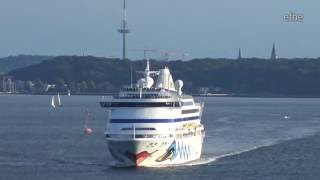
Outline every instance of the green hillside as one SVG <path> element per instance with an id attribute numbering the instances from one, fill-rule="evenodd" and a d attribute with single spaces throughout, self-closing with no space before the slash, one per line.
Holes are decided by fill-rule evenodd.
<path id="1" fill-rule="evenodd" d="M 2 74 L 18 68 L 21 68 L 26 67 L 33 64 L 37 64 L 43 61 L 44 60 L 51 58 L 52 57 L 46 56 L 40 56 L 24 55 L 20 55 L 18 56 L 11 56 L 3 58 L 0 58 L 0 75 L 2 72 Z"/>
<path id="2" fill-rule="evenodd" d="M 151 68 L 154 70 L 167 65 L 171 70 L 175 79 L 180 79 L 184 81 L 184 90 L 190 93 L 200 93 L 202 89 L 207 89 L 209 93 L 231 93 L 239 95 L 250 95 L 271 96 L 275 95 L 284 96 L 320 96 L 320 59 L 280 59 L 276 61 L 272 61 L 263 59 L 247 59 L 239 60 L 217 59 L 197 59 L 189 61 L 173 61 L 167 62 L 151 61 Z M 58 84 L 58 88 L 63 89 L 63 84 L 67 84 L 72 91 L 81 92 L 116 92 L 122 84 L 130 84 L 130 66 L 132 66 L 133 71 L 145 69 L 145 61 L 124 61 L 117 59 L 110 59 L 93 57 L 89 56 L 85 57 L 71 56 L 61 56 L 41 63 L 24 68 L 12 71 L 8 74 L 14 75 L 19 80 L 26 81 L 30 80 L 40 83 L 45 83 Z M 134 81 L 141 77 L 134 73 Z"/>

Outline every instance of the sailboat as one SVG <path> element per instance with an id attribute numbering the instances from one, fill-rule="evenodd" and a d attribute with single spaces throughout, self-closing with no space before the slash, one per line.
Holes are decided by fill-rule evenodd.
<path id="1" fill-rule="evenodd" d="M 71 93 L 69 89 L 67 95 L 70 96 L 71 96 Z"/>
<path id="2" fill-rule="evenodd" d="M 56 108 L 55 101 L 55 97 L 53 95 L 51 101 L 51 106 L 54 108 Z"/>
<path id="3" fill-rule="evenodd" d="M 59 104 L 57 104 L 60 108 L 62 105 L 59 93 L 57 95 L 57 103 Z"/>
<path id="4" fill-rule="evenodd" d="M 56 97 L 54 96 L 52 96 L 51 102 L 51 106 L 54 108 L 61 107 L 62 105 L 59 93 L 58 93 Z"/>

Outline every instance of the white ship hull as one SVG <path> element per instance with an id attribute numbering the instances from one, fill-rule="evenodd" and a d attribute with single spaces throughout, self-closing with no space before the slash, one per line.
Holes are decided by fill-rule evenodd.
<path id="1" fill-rule="evenodd" d="M 180 139 L 169 138 L 157 139 L 145 139 L 125 140 L 121 141 L 117 140 L 108 140 L 108 144 L 110 153 L 119 165 L 126 166 L 144 166 L 148 167 L 157 166 L 166 166 L 171 165 L 182 164 L 199 159 L 201 155 L 203 138 L 203 135 L 194 136 Z"/>
<path id="2" fill-rule="evenodd" d="M 109 116 L 109 122 L 107 125 L 107 131 L 106 133 L 109 151 L 118 164 L 126 166 L 162 166 L 186 163 L 200 158 L 201 154 L 202 146 L 204 135 L 204 130 L 203 126 L 200 122 L 201 104 L 194 104 L 190 106 L 167 108 L 119 108 L 111 109 Z M 197 112 L 190 112 L 190 110 L 197 110 Z M 182 114 L 182 112 L 189 112 L 186 114 Z"/>

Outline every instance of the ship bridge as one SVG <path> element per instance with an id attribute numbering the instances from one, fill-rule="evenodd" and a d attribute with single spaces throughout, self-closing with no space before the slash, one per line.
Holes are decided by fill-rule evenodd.
<path id="1" fill-rule="evenodd" d="M 189 100 L 193 102 L 193 98 L 182 93 L 183 82 L 180 80 L 178 80 L 174 83 L 170 70 L 166 67 L 158 71 L 150 71 L 149 59 L 147 61 L 147 65 L 144 71 L 139 71 L 137 72 L 143 74 L 144 77 L 138 80 L 136 84 L 128 86 L 124 86 L 119 92 L 118 95 L 114 96 L 111 100 L 102 102 L 100 104 L 101 106 L 106 108 L 113 107 L 179 107 L 183 106 L 183 103 Z M 158 76 L 155 84 L 153 78 L 153 77 Z"/>

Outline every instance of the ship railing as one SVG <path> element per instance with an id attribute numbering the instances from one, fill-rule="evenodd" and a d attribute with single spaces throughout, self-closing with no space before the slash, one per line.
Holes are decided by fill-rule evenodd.
<path id="1" fill-rule="evenodd" d="M 131 140 L 140 139 L 162 139 L 173 138 L 174 136 L 174 134 L 135 134 L 134 132 L 131 134 L 106 134 L 106 138 L 109 139 L 133 139 Z"/>
<path id="2" fill-rule="evenodd" d="M 113 97 L 116 99 L 164 99 L 173 98 L 170 96 L 166 96 L 155 94 L 142 94 L 140 97 L 140 94 L 126 94 L 122 95 L 118 95 Z"/>
<path id="3" fill-rule="evenodd" d="M 106 138 L 109 139 L 113 139 L 134 140 L 139 139 L 143 140 L 152 139 L 159 139 L 178 138 L 183 138 L 195 136 L 200 134 L 203 133 L 204 129 L 200 127 L 196 127 L 194 130 L 190 130 L 186 131 L 187 130 L 182 130 L 175 132 L 164 134 L 137 134 L 133 129 L 132 133 L 128 134 L 106 134 Z"/>
<path id="4" fill-rule="evenodd" d="M 121 88 L 121 91 L 132 92 L 139 92 L 140 90 L 150 92 L 159 92 L 163 89 L 159 88 L 153 88 L 155 87 L 147 88 L 131 87 L 125 87 Z"/>
<path id="5" fill-rule="evenodd" d="M 111 108 L 128 107 L 181 107 L 181 103 L 180 102 L 172 101 L 170 102 L 100 102 L 100 106 L 106 108 Z"/>
<path id="6" fill-rule="evenodd" d="M 174 132 L 175 132 L 175 138 L 182 138 L 196 136 L 201 134 L 204 130 L 203 125 L 199 124 L 200 125 L 194 125 L 187 127 L 176 128 Z"/>
<path id="7" fill-rule="evenodd" d="M 142 99 L 140 98 L 149 99 L 161 99 L 165 98 L 165 99 L 169 98 L 173 98 L 177 97 L 177 92 L 175 91 L 168 90 L 161 88 L 153 88 L 155 87 L 147 88 L 129 87 L 125 87 L 121 89 L 119 94 L 116 96 L 114 96 L 114 98 L 125 99 Z"/>

